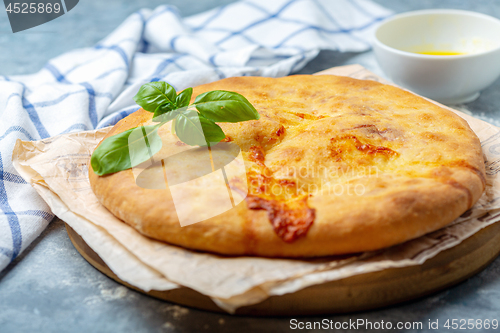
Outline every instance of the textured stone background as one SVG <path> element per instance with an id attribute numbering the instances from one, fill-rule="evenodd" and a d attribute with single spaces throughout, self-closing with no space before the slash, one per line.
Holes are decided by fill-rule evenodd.
<path id="1" fill-rule="evenodd" d="M 289 318 L 264 318 L 236 317 L 189 309 L 157 300 L 130 290 L 112 281 L 89 265 L 73 247 L 60 220 L 54 220 L 46 231 L 12 264 L 0 274 L 0 333 L 15 332 L 290 332 Z M 167 3 L 177 6 L 185 17 L 232 1 L 222 0 L 82 0 L 74 10 L 51 22 L 24 32 L 12 34 L 5 11 L 0 10 L 0 75 L 27 74 L 39 71 L 49 59 L 72 49 L 92 46 L 109 33 L 130 14 L 143 7 L 154 8 L 159 5 Z M 441 325 L 448 319 L 500 319 L 500 258 L 485 270 L 467 281 L 447 290 L 416 301 L 380 310 L 346 315 L 300 318 L 306 322 L 327 318 L 337 321 L 355 320 L 360 318 L 372 321 L 423 321 L 425 326 L 429 320 L 439 319 Z M 428 8 L 452 8 L 473 10 L 500 18 L 500 0 L 375 0 L 379 3 L 398 12 Z M 334 66 L 359 63 L 381 75 L 371 51 L 359 54 L 324 51 L 299 73 L 311 73 Z M 459 108 L 500 126 L 500 80 L 493 85 L 484 91 L 479 99 Z"/>

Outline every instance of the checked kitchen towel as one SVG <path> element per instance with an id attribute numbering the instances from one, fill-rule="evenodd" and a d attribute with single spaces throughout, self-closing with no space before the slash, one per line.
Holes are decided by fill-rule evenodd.
<path id="1" fill-rule="evenodd" d="M 17 139 L 36 140 L 73 131 L 83 131 L 112 125 L 138 109 L 132 99 L 141 85 L 147 82 L 161 80 L 169 82 L 178 90 L 232 76 L 284 76 L 300 69 L 323 49 L 346 51 L 364 51 L 370 48 L 370 39 L 377 22 L 390 15 L 389 11 L 367 0 L 247 0 L 238 2 L 187 18 L 182 18 L 173 6 L 161 6 L 153 10 L 142 10 L 130 16 L 112 33 L 96 46 L 67 53 L 53 59 L 37 74 L 21 76 L 0 76 L 0 271 L 14 259 L 34 240 L 54 217 L 45 203 L 27 183 L 17 174 L 11 163 L 12 150 Z"/>

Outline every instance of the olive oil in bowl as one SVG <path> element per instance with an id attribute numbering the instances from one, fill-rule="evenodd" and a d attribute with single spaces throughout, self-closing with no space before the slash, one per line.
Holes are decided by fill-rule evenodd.
<path id="1" fill-rule="evenodd" d="M 446 56 L 450 56 L 463 55 L 467 53 L 463 52 L 451 51 L 441 50 L 433 50 L 429 51 L 422 51 L 416 52 L 414 53 L 428 55 Z"/>

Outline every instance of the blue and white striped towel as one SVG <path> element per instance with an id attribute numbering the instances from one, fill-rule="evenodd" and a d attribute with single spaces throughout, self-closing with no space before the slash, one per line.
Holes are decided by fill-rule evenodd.
<path id="1" fill-rule="evenodd" d="M 22 252 L 41 232 L 54 217 L 45 203 L 27 183 L 17 174 L 11 163 L 11 156 L 16 139 L 35 140 L 73 131 L 82 131 L 109 126 L 138 109 L 132 98 L 144 82 L 166 80 L 178 90 L 228 77 L 245 75 L 278 77 L 287 75 L 300 69 L 323 49 L 346 51 L 364 51 L 370 48 L 369 40 L 376 22 L 390 15 L 389 11 L 367 0 L 246 0 L 183 19 L 173 6 L 161 6 L 154 10 L 142 10 L 132 15 L 112 33 L 95 47 L 73 51 L 53 59 L 37 74 L 22 76 L 0 76 L 0 271 Z"/>

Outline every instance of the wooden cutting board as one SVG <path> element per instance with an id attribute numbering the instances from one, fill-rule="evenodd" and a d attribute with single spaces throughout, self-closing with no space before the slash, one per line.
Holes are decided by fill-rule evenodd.
<path id="1" fill-rule="evenodd" d="M 483 229 L 456 246 L 442 252 L 421 265 L 398 268 L 386 269 L 382 271 L 364 274 L 309 287 L 294 293 L 271 297 L 258 304 L 239 308 L 235 314 L 266 316 L 289 315 L 313 315 L 352 312 L 379 308 L 425 296 L 452 286 L 468 278 L 481 271 L 500 254 L 500 223 L 496 223 Z M 100 258 L 70 226 L 66 225 L 67 232 L 73 244 L 80 254 L 94 267 L 112 279 L 130 288 L 159 299 L 195 308 L 218 312 L 224 312 L 208 297 L 186 287 L 168 291 L 155 291 L 145 292 L 119 279 Z"/>
<path id="2" fill-rule="evenodd" d="M 483 229 L 456 246 L 442 252 L 420 265 L 400 268 L 392 268 L 377 272 L 363 274 L 319 285 L 312 286 L 293 293 L 280 296 L 273 296 L 258 304 L 239 308 L 235 314 L 265 316 L 288 315 L 314 315 L 334 313 L 345 313 L 379 308 L 407 301 L 428 295 L 452 286 L 480 272 L 500 254 L 500 223 L 496 223 Z M 75 247 L 86 260 L 101 272 L 120 283 L 138 291 L 160 299 L 195 308 L 219 312 L 224 312 L 208 297 L 186 287 L 168 291 L 155 291 L 145 292 L 120 280 L 75 231 L 66 225 L 69 236 Z M 371 73 L 359 65 L 349 65 L 329 69 L 315 74 L 326 74 L 343 75 L 361 79 L 375 80 L 383 83 L 387 82 Z M 466 119 L 466 115 L 461 114 Z"/>

